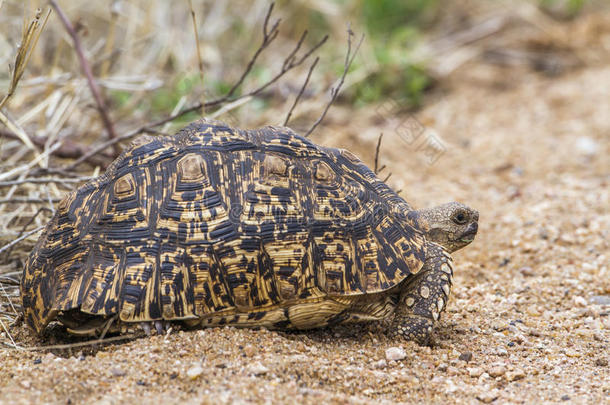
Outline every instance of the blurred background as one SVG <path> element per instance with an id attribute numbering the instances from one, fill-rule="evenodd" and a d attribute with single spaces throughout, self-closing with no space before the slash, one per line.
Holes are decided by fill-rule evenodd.
<path id="1" fill-rule="evenodd" d="M 348 24 L 358 37 L 365 33 L 365 38 L 344 85 L 339 104 L 349 105 L 353 111 L 393 98 L 405 110 L 415 110 L 449 89 L 452 72 L 467 68 L 472 60 L 502 67 L 496 81 L 511 86 L 513 76 L 532 71 L 540 75 L 555 76 L 565 74 L 583 64 L 599 62 L 598 49 L 607 51 L 608 39 L 598 30 L 606 28 L 608 3 L 603 1 L 570 0 L 504 1 L 466 0 L 451 1 L 433 0 L 371 0 L 337 1 L 278 1 L 271 18 L 281 18 L 278 39 L 262 54 L 248 78 L 236 94 L 255 87 L 274 75 L 303 32 L 309 30 L 304 44 L 311 46 L 328 34 L 330 38 L 319 51 L 320 59 L 296 118 L 318 113 L 317 108 L 343 70 Z M 202 65 L 200 70 L 189 1 L 103 1 L 91 2 L 76 0 L 58 2 L 74 25 L 115 122 L 120 128 L 165 116 L 181 105 L 225 94 L 236 81 L 262 40 L 262 26 L 270 1 L 192 1 Z M 30 59 L 23 79 L 7 110 L 24 126 L 28 126 L 44 137 L 51 131 L 70 129 L 80 137 L 99 133 L 96 114 L 88 110 L 92 102 L 71 41 L 57 15 L 53 12 Z M 251 101 L 231 111 L 243 126 L 277 122 L 279 111 L 286 112 L 302 84 L 309 65 L 305 63 Z M 6 67 L 13 65 L 24 25 L 40 7 L 45 15 L 48 5 L 43 1 L 5 1 L 0 10 L 0 64 L 5 67 L 0 73 L 2 89 L 7 89 L 11 73 Z M 197 111 L 172 123 L 176 128 L 200 116 Z M 54 114 L 61 103 L 69 107 L 61 116 Z"/>

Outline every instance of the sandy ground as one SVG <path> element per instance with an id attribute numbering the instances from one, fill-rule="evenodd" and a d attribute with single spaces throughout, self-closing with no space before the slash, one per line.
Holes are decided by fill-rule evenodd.
<path id="1" fill-rule="evenodd" d="M 432 102 L 415 116 L 427 130 L 412 145 L 405 142 L 400 129 L 414 118 L 392 114 L 392 103 L 374 111 L 355 112 L 336 108 L 325 130 L 313 137 L 317 143 L 347 147 L 372 164 L 374 146 L 380 130 L 384 132 L 381 161 L 393 175 L 388 182 L 418 208 L 451 200 L 459 200 L 480 210 L 480 231 L 474 243 L 454 256 L 457 268 L 453 295 L 435 333 L 431 348 L 388 338 L 379 324 L 346 326 L 299 333 L 223 328 L 186 332 L 182 331 L 98 347 L 74 347 L 68 350 L 20 351 L 0 346 L 0 403 L 122 403 L 136 399 L 159 403 L 349 403 L 394 402 L 421 403 L 610 403 L 610 248 L 610 159 L 610 67 L 594 62 L 552 78 L 531 71 L 474 62 L 457 71 Z M 419 143 L 434 136 L 442 137 L 447 150 L 432 164 Z M 23 325 L 10 330 L 17 342 L 27 347 L 40 344 Z M 385 350 L 393 348 L 399 359 L 389 360 Z M 49 343 L 72 343 L 57 337 Z M 0 340 L 9 341 L 5 332 Z"/>

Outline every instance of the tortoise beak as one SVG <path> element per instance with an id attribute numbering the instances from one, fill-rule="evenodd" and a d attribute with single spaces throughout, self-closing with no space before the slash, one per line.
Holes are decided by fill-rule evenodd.
<path id="1" fill-rule="evenodd" d="M 474 239 L 477 233 L 478 229 L 478 222 L 471 222 L 473 223 L 469 224 L 465 232 L 464 232 L 460 238 L 461 241 L 467 243 L 471 243 Z"/>

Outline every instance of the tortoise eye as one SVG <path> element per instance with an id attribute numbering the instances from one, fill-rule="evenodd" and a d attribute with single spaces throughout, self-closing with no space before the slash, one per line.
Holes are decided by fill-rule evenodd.
<path id="1" fill-rule="evenodd" d="M 467 217 L 465 213 L 461 211 L 459 212 L 453 216 L 453 222 L 455 222 L 457 224 L 465 224 L 467 221 Z"/>

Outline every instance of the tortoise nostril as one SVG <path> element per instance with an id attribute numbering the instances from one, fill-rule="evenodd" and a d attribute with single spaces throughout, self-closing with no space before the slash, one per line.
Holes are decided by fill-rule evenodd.
<path id="1" fill-rule="evenodd" d="M 478 231 L 478 223 L 476 222 L 474 222 L 470 224 L 467 229 L 467 232 L 473 232 L 473 233 Z"/>

